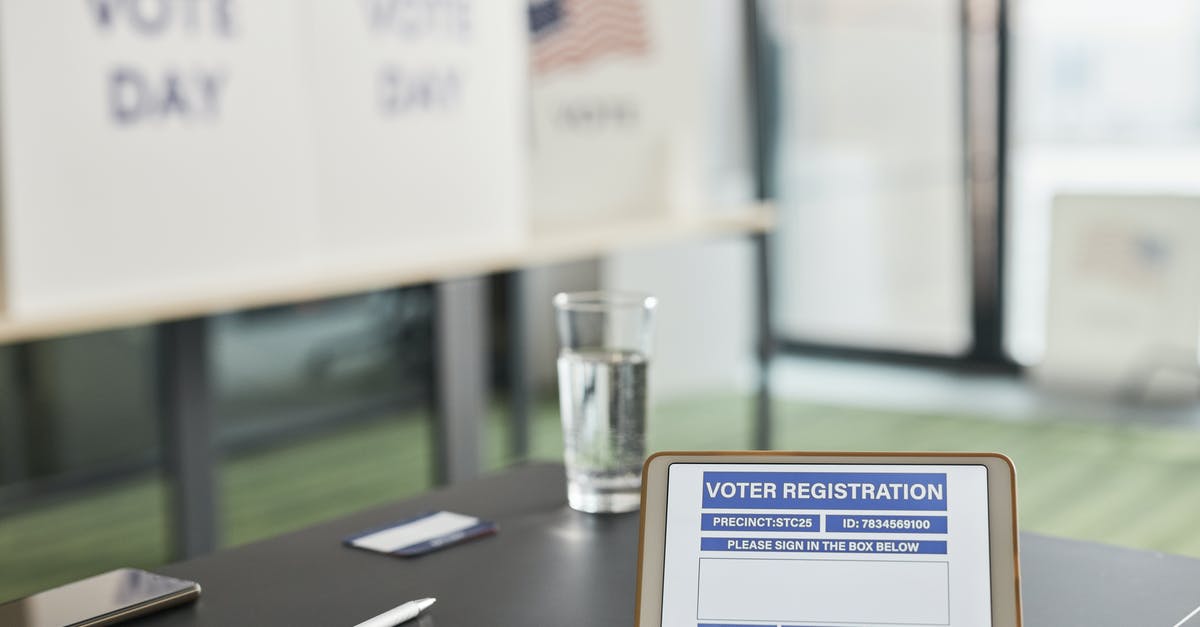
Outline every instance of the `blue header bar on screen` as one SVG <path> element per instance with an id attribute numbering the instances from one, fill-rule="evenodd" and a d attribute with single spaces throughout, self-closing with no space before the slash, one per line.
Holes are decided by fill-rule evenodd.
<path id="1" fill-rule="evenodd" d="M 946 473 L 850 473 L 828 472 L 741 472 L 716 471 L 703 473 L 703 508 L 744 509 L 801 509 L 946 511 Z"/>

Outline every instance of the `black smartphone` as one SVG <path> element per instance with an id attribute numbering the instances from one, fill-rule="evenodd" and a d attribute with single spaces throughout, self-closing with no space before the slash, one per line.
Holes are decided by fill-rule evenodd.
<path id="1" fill-rule="evenodd" d="M 200 595 L 200 586 L 194 582 L 177 579 L 132 568 L 123 568 L 57 587 L 23 598 L 0 604 L 0 627 L 90 627 L 113 624 L 175 605 L 195 600 Z"/>

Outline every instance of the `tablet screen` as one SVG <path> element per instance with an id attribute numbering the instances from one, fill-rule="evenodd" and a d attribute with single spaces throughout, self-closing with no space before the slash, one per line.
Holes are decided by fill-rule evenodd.
<path id="1" fill-rule="evenodd" d="M 708 627 L 744 627 L 768 625 L 787 627 L 906 626 L 978 626 L 991 624 L 987 468 L 980 465 L 823 464 L 724 464 L 672 463 L 668 470 L 662 625 Z"/>

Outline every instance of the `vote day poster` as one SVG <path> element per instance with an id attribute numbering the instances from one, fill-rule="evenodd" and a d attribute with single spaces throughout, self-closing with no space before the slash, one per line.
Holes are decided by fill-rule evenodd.
<path id="1" fill-rule="evenodd" d="M 419 260 L 486 248 L 512 247 L 527 231 L 526 17 L 523 0 L 440 0 L 436 1 L 376 0 L 329 2 L 318 0 L 309 3 L 314 39 L 311 49 L 316 89 L 314 96 L 323 235 L 337 263 L 365 260 Z"/>
<path id="2" fill-rule="evenodd" d="M 157 303 L 281 282 L 300 285 L 311 277 L 335 276 L 346 268 L 385 267 L 456 246 L 512 243 L 525 229 L 525 5 L 519 0 L 365 0 L 357 2 L 274 0 L 82 0 L 70 3 L 6 0 L 0 7 L 0 113 L 3 178 L 3 256 L 7 310 L 12 314 L 66 314 L 140 302 Z"/>
<path id="3" fill-rule="evenodd" d="M 299 6 L 290 0 L 211 0 L 191 2 L 96 0 L 65 3 L 33 0 L 9 0 L 0 5 L 4 250 L 9 310 L 18 314 L 67 312 L 180 294 L 238 281 L 284 277 L 311 262 L 316 249 L 317 221 L 312 136 L 309 128 Z"/>

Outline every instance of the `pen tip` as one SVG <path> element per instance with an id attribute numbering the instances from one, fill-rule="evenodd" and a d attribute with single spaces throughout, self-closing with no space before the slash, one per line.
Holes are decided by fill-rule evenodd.
<path id="1" fill-rule="evenodd" d="M 419 608 L 423 611 L 434 604 L 436 602 L 436 598 L 424 598 L 417 602 Z"/>

